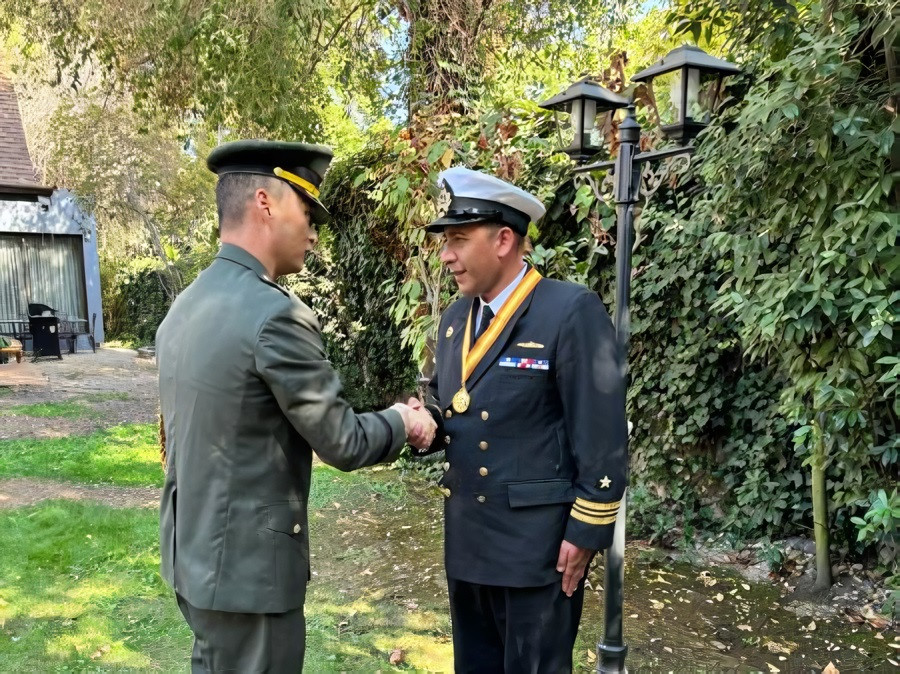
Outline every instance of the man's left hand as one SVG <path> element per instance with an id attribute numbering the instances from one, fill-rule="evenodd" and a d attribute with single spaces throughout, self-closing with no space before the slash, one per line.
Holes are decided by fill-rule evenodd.
<path id="1" fill-rule="evenodd" d="M 593 554 L 592 550 L 582 548 L 563 540 L 560 549 L 556 569 L 563 574 L 562 583 L 562 590 L 567 596 L 571 597 L 585 573 L 586 568 Z"/>

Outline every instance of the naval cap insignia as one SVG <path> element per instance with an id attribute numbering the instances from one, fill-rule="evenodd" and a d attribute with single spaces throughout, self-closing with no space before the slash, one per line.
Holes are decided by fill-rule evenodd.
<path id="1" fill-rule="evenodd" d="M 452 196 L 449 190 L 444 185 L 442 187 L 436 203 L 437 215 L 438 219 L 444 217 L 448 211 L 452 200 Z"/>

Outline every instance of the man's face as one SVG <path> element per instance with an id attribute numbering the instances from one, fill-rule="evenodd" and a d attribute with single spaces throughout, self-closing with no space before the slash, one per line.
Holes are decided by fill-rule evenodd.
<path id="1" fill-rule="evenodd" d="M 498 227 L 490 225 L 478 225 L 474 226 L 449 226 L 444 231 L 444 244 L 441 251 L 441 261 L 448 267 L 464 296 L 473 297 L 488 293 L 494 289 L 502 276 L 502 265 L 498 253 Z"/>
<path id="2" fill-rule="evenodd" d="M 310 205 L 292 187 L 284 186 L 280 195 L 274 199 L 272 230 L 272 242 L 277 264 L 276 276 L 299 272 L 304 266 L 306 253 L 314 248 L 318 240 L 315 227 L 311 222 L 311 214 Z"/>

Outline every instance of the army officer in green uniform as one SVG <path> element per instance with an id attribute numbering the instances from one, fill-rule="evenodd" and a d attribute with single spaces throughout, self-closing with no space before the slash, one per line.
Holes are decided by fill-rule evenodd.
<path id="1" fill-rule="evenodd" d="M 325 462 L 346 471 L 395 459 L 407 439 L 419 448 L 430 444 L 435 426 L 429 414 L 401 405 L 376 413 L 356 414 L 342 397 L 341 382 L 324 354 L 318 321 L 311 309 L 272 279 L 299 271 L 316 238 L 314 224 L 327 218 L 318 190 L 332 155 L 328 148 L 297 143 L 241 141 L 218 146 L 208 157 L 208 167 L 220 177 L 216 192 L 222 247 L 213 263 L 176 299 L 157 333 L 160 397 L 167 449 L 165 482 L 161 502 L 161 570 L 195 636 L 192 660 L 193 672 L 300 672 L 305 648 L 304 597 L 310 575 L 307 508 L 313 450 Z"/>

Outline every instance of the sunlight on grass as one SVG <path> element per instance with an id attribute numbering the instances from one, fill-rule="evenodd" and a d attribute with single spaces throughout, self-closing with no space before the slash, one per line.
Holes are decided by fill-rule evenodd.
<path id="1" fill-rule="evenodd" d="M 333 588 L 311 586 L 312 591 L 307 600 L 307 634 L 308 645 L 306 669 L 315 672 L 338 671 L 391 671 L 395 669 L 389 663 L 390 652 L 398 648 L 405 650 L 405 669 L 411 666 L 420 671 L 452 671 L 452 647 L 449 637 L 449 620 L 442 601 L 430 607 L 419 606 L 413 611 L 386 597 L 376 599 L 372 597 L 351 598 Z"/>
<path id="2" fill-rule="evenodd" d="M 83 482 L 133 486 L 162 485 L 163 475 L 160 465 L 156 426 L 152 424 L 129 424 L 102 430 L 90 435 L 42 439 L 17 439 L 0 441 L 0 477 L 44 477 Z"/>
<path id="3" fill-rule="evenodd" d="M 0 411 L 0 416 L 13 415 L 23 415 L 41 418 L 90 418 L 99 416 L 99 412 L 82 403 L 74 401 L 48 402 L 14 406 Z"/>
<path id="4" fill-rule="evenodd" d="M 158 576 L 158 515 L 154 510 L 112 508 L 80 502 L 59 501 L 26 508 L 0 511 L 0 666 L 0 672 L 130 670 L 187 671 L 192 639 L 171 593 Z M 360 564 L 377 552 L 370 543 L 360 542 L 314 563 L 330 573 L 312 582 L 306 604 L 308 645 L 304 672 L 452 671 L 449 619 L 444 596 L 398 595 L 389 579 L 359 574 Z M 337 538 L 348 528 L 356 533 L 355 539 L 383 540 L 368 535 L 369 522 L 348 517 L 355 508 L 365 508 L 369 517 L 379 520 L 399 511 L 415 520 L 417 513 L 406 511 L 407 485 L 395 472 L 364 471 L 349 474 L 316 464 L 313 479 L 320 507 L 311 513 L 322 537 Z M 94 451 L 103 452 L 134 435 L 134 428 L 123 427 L 90 437 L 103 437 Z M 394 647 L 405 650 L 405 663 L 394 668 L 388 660 Z M 35 451 L 48 460 L 47 442 L 40 442 Z M 142 431 L 146 444 L 155 439 L 149 427 Z"/>
<path id="5" fill-rule="evenodd" d="M 365 497 L 383 498 L 389 501 L 402 502 L 406 497 L 406 488 L 404 483 L 395 479 L 379 479 L 378 476 L 381 471 L 369 469 L 346 473 L 327 465 L 317 463 L 313 469 L 313 477 L 310 495 L 310 510 L 324 507 L 350 499 L 358 502 Z"/>
<path id="6" fill-rule="evenodd" d="M 3 671 L 79 671 L 112 666 L 171 671 L 185 668 L 192 639 L 172 596 L 158 576 L 158 515 L 152 510 L 110 508 L 73 502 L 55 502 L 33 507 L 1 512 L 0 520 L 0 604 L 0 661 Z M 148 651 L 145 646 L 149 640 L 158 646 Z M 140 634 L 135 634 L 135 623 L 141 625 Z"/>

